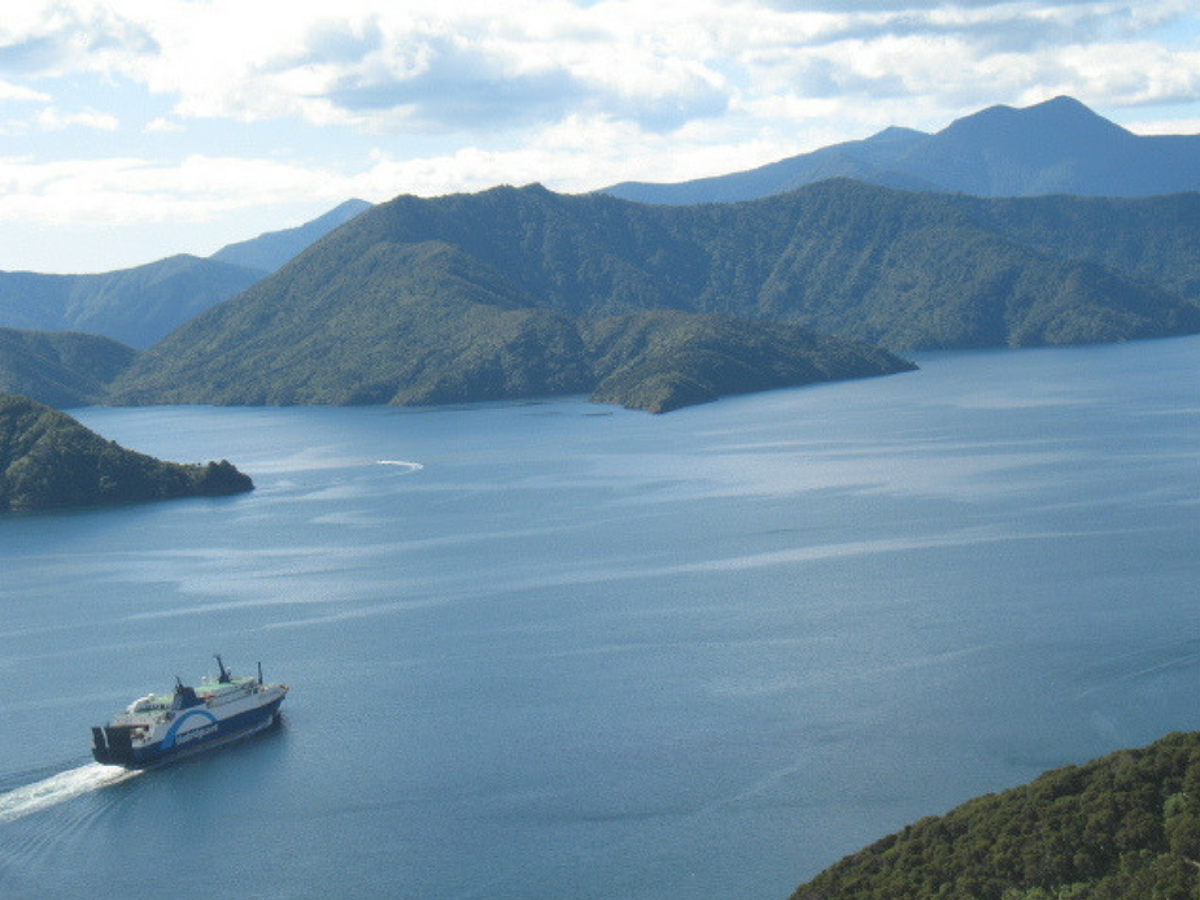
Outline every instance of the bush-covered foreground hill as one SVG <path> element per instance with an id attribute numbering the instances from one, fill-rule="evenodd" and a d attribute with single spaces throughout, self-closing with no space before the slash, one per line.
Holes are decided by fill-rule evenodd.
<path id="1" fill-rule="evenodd" d="M 1050 771 L 1025 786 L 975 799 L 943 816 L 926 818 L 837 863 L 795 892 L 791 900 L 1080 900 L 1190 900 L 1200 896 L 1200 733 L 1175 733 L 1145 748 L 1115 753 L 1085 765 Z"/>
<path id="2" fill-rule="evenodd" d="M 218 496 L 252 490 L 252 480 L 225 460 L 196 466 L 164 462 L 126 449 L 95 434 L 65 414 L 22 397 L 0 393 L 0 512 L 89 506 L 190 496 Z"/>

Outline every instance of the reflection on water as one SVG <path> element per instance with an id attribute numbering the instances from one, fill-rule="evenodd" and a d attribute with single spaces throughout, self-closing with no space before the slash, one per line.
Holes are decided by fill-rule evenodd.
<path id="1" fill-rule="evenodd" d="M 799 881 L 870 840 L 973 795 L 1024 781 L 1043 770 L 1193 726 L 1200 660 L 1198 339 L 1093 348 L 929 356 L 916 374 L 733 399 L 657 417 L 570 401 L 448 409 L 84 409 L 79 417 L 110 439 L 171 460 L 229 458 L 257 480 L 250 496 L 0 519 L 0 896 L 51 898 L 140 892 L 146 885 L 138 860 L 172 859 L 172 893 L 196 897 L 533 898 L 785 897 Z M 83 762 L 90 730 L 138 694 L 201 675 L 212 653 L 290 684 L 287 736 L 131 780 Z M 263 844 L 286 849 L 288 866 L 263 866 Z"/>

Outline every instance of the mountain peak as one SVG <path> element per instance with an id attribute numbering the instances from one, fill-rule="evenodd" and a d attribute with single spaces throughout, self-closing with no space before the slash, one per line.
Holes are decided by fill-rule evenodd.
<path id="1" fill-rule="evenodd" d="M 929 136 L 928 134 L 919 130 L 907 127 L 893 125 L 886 128 L 872 136 L 869 140 L 881 142 L 890 141 L 910 141 Z"/>
<path id="2" fill-rule="evenodd" d="M 999 104 L 954 121 L 937 135 L 948 137 L 967 137 L 973 140 L 1005 140 L 1016 139 L 1038 141 L 1049 138 L 1058 141 L 1083 141 L 1133 136 L 1127 130 L 1096 113 L 1080 101 L 1068 96 L 1062 95 L 1021 109 Z"/>
<path id="3" fill-rule="evenodd" d="M 1078 100 L 1066 95 L 1059 95 L 1049 100 L 1018 110 L 1029 120 L 1035 122 L 1039 121 L 1057 125 L 1061 127 L 1088 128 L 1101 130 L 1110 134 L 1132 135 L 1127 130 L 1100 115 Z"/>
<path id="4" fill-rule="evenodd" d="M 842 176 L 908 190 L 963 193 L 985 196 L 1035 196 L 1053 194 L 1100 196 L 1141 196 L 1200 191 L 1200 176 L 1193 161 L 1200 150 L 1200 136 L 1142 137 L 1101 116 L 1074 97 L 1059 95 L 1025 107 L 995 105 L 962 117 L 934 134 L 893 126 L 864 139 L 836 144 L 749 170 L 673 184 L 623 183 L 603 190 L 606 194 L 642 202 L 679 205 L 752 199 L 785 192 L 831 177 Z"/>

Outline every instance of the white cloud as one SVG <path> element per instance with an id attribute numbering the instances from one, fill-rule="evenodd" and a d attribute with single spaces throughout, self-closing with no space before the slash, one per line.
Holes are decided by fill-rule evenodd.
<path id="1" fill-rule="evenodd" d="M 144 130 L 149 133 L 180 133 L 186 130 L 184 126 L 176 120 L 166 117 L 159 117 L 154 119 L 145 125 Z"/>
<path id="2" fill-rule="evenodd" d="M 183 220 L 206 221 L 247 208 L 267 207 L 294 200 L 298 196 L 344 200 L 347 181 L 325 170 L 267 160 L 196 156 L 171 166 L 133 157 L 43 162 L 27 157 L 0 158 L 0 221 L 58 224 L 89 222 L 100 224 Z"/>
<path id="3" fill-rule="evenodd" d="M 334 7 L 315 0 L 128 0 L 118 7 L 86 0 L 39 4 L 43 14 L 0 25 L 7 55 L 44 75 L 91 71 L 128 78 L 174 101 L 174 116 L 255 121 L 293 117 L 320 126 L 339 124 L 374 134 L 416 128 L 457 132 L 537 128 L 577 113 L 629 119 L 650 130 L 669 130 L 734 109 L 762 109 L 769 99 L 841 94 L 848 102 L 900 92 L 926 104 L 930 96 L 948 97 L 943 106 L 962 112 L 963 95 L 998 97 L 995 75 L 1005 75 L 1000 89 L 1027 91 L 1038 87 L 1039 68 L 1011 64 L 1043 50 L 1100 43 L 1107 57 L 1081 57 L 1072 72 L 1075 93 L 1118 62 L 1150 32 L 1170 24 L 1185 9 L 1175 0 L 1135 4 L 1095 0 L 953 4 L 729 2 L 698 0 L 649 4 L 635 0 L 607 0 L 581 7 L 562 0 L 532 0 L 506 5 L 500 17 L 491 6 L 462 0 L 410 0 L 404 4 L 346 0 Z M 1178 93 L 1177 82 L 1189 83 L 1197 65 L 1185 55 L 1180 79 L 1142 78 L 1138 96 Z M 1118 97 L 1132 93 L 1127 85 L 1116 86 Z"/>
<path id="4" fill-rule="evenodd" d="M 81 128 L 105 131 L 116 131 L 120 125 L 118 119 L 110 114 L 93 110 L 86 110 L 74 112 L 67 112 L 50 105 L 38 111 L 34 120 L 39 128 L 48 131 L 60 131 L 72 128 Z"/>
<path id="5" fill-rule="evenodd" d="M 1151 119 L 1131 121 L 1125 125 L 1131 131 L 1140 135 L 1177 135 L 1181 134 L 1192 135 L 1200 134 L 1200 117 L 1186 119 Z"/>
<path id="6" fill-rule="evenodd" d="M 597 0 L 513 0 L 502 7 L 470 0 L 125 0 L 20 0 L 0 18 L 0 130 L 13 157 L 0 161 L 0 222 L 231 222 L 257 211 L 357 197 L 379 201 L 403 192 L 434 194 L 538 180 L 557 190 L 589 190 L 622 180 L 679 180 L 743 169 L 842 140 L 865 137 L 892 123 L 935 131 L 962 115 L 999 102 L 1022 106 L 1067 93 L 1136 130 L 1193 131 L 1200 91 L 1200 19 L 1189 0 L 958 0 Z M 100 130 L 104 141 L 83 142 L 68 128 Z"/>
<path id="7" fill-rule="evenodd" d="M 44 103 L 50 101 L 50 96 L 44 93 L 22 85 L 13 84 L 6 81 L 0 80 L 0 102 L 10 101 L 23 102 L 39 102 Z"/>

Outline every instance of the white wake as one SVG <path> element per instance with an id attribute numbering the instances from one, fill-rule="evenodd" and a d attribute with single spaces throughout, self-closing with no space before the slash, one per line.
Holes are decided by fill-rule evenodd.
<path id="1" fill-rule="evenodd" d="M 130 770 L 122 767 L 90 763 L 77 768 L 61 772 L 34 783 L 16 788 L 0 795 L 0 823 L 14 821 L 35 812 L 54 806 L 81 795 L 126 781 L 141 774 L 141 770 Z"/>
<path id="2" fill-rule="evenodd" d="M 401 460 L 381 460 L 375 461 L 379 465 L 383 465 L 406 468 L 410 472 L 418 471 L 424 468 L 422 464 L 418 462 L 405 461 Z"/>

